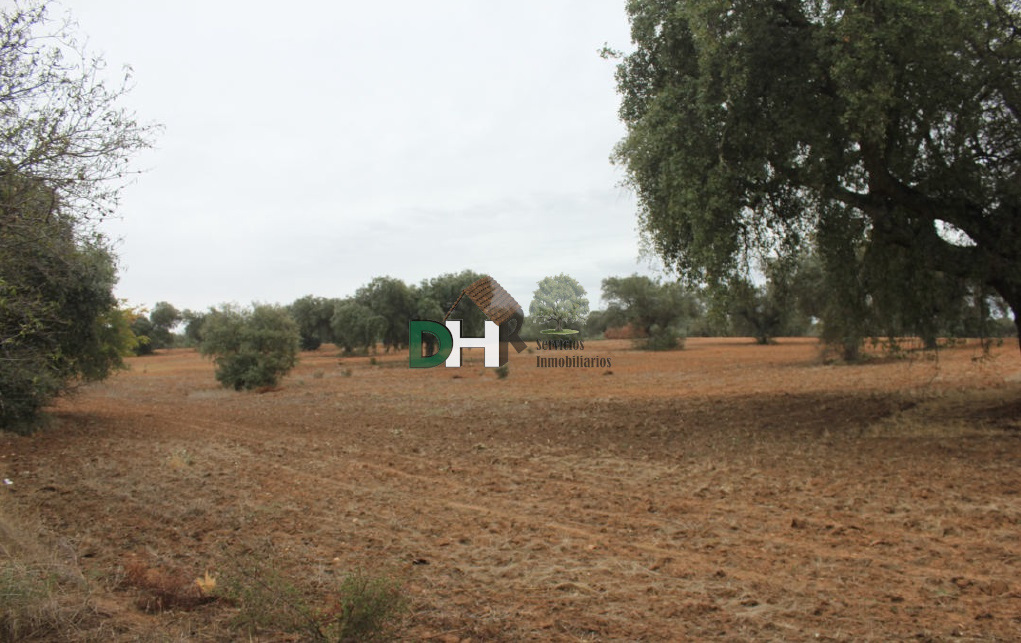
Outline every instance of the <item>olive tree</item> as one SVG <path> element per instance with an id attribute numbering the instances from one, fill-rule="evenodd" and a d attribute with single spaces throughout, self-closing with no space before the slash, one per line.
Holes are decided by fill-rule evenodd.
<path id="1" fill-rule="evenodd" d="M 9 3 L 0 10 L 0 428 L 27 430 L 45 405 L 79 381 L 101 379 L 121 364 L 121 355 L 131 342 L 126 329 L 129 319 L 111 293 L 116 280 L 115 260 L 108 241 L 95 231 L 95 222 L 113 211 L 127 176 L 129 159 L 134 152 L 150 146 L 155 127 L 138 123 L 132 113 L 119 105 L 128 90 L 129 77 L 112 87 L 103 80 L 103 60 L 87 51 L 68 21 L 51 20 L 46 3 Z"/>
<path id="2" fill-rule="evenodd" d="M 201 354 L 212 358 L 216 369 L 216 378 L 223 386 L 240 390 L 275 385 L 297 364 L 300 336 L 297 324 L 285 308 L 268 305 L 255 305 L 249 309 L 226 304 L 218 309 L 211 309 L 202 324 Z"/>

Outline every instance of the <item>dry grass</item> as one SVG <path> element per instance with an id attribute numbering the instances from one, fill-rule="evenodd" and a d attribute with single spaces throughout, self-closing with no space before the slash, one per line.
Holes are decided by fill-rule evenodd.
<path id="1" fill-rule="evenodd" d="M 90 602 L 90 587 L 83 576 L 72 551 L 66 544 L 55 544 L 51 536 L 40 525 L 10 505 L 7 489 L 0 489 L 0 641 L 48 640 L 69 640 L 78 638 L 83 625 L 93 614 Z"/>

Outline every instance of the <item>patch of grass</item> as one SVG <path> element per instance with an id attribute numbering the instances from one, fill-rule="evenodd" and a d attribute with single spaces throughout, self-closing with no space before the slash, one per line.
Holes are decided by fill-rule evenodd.
<path id="1" fill-rule="evenodd" d="M 396 636 L 408 607 L 408 602 L 398 581 L 387 576 L 372 576 L 360 570 L 347 574 L 334 588 L 328 589 L 325 597 L 313 598 L 279 570 L 252 558 L 244 561 L 235 561 L 235 570 L 215 592 L 238 606 L 238 612 L 233 625 L 251 635 L 259 632 L 274 631 L 301 636 L 303 640 L 341 643 L 351 641 L 389 641 Z"/>
<path id="2" fill-rule="evenodd" d="M 78 631 L 91 612 L 88 584 L 78 569 L 58 556 L 56 548 L 52 550 L 40 544 L 45 537 L 41 530 L 17 516 L 0 501 L 0 641 L 19 641 L 28 639 L 47 640 L 69 638 L 72 633 Z"/>
<path id="3" fill-rule="evenodd" d="M 509 362 L 495 369 L 498 379 L 505 379 L 509 374 Z"/>

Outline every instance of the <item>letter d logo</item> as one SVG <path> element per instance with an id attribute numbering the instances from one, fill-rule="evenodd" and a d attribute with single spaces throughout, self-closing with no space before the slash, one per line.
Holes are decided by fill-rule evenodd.
<path id="1" fill-rule="evenodd" d="M 429 368 L 444 363 L 451 353 L 454 345 L 452 334 L 445 325 L 432 321 L 409 321 L 409 367 L 414 368 Z M 433 355 L 423 358 L 423 334 L 430 334 L 438 341 L 438 351 Z"/>

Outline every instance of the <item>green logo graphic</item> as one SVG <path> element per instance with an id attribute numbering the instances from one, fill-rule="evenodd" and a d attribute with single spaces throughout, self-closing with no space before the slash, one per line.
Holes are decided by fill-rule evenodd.
<path id="1" fill-rule="evenodd" d="M 409 367 L 414 368 L 431 368 L 443 363 L 448 367 L 460 367 L 462 348 L 483 348 L 485 352 L 485 367 L 497 367 L 505 365 L 509 358 L 508 344 L 513 345 L 517 353 L 525 350 L 526 346 L 518 335 L 524 319 L 523 308 L 492 278 L 487 276 L 479 279 L 463 291 L 445 317 L 443 323 L 432 321 L 409 321 Z M 461 321 L 447 319 L 465 295 L 481 309 L 488 319 L 484 324 L 485 334 L 483 338 L 465 337 L 461 336 Z M 423 335 L 429 335 L 436 340 L 437 350 L 433 355 L 423 356 L 425 344 Z"/>

